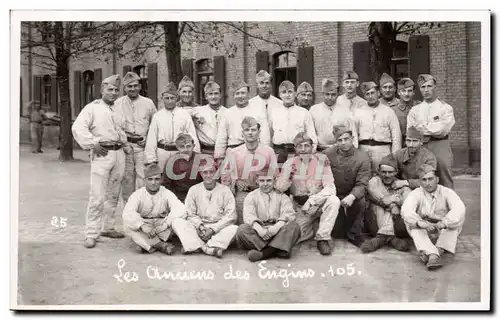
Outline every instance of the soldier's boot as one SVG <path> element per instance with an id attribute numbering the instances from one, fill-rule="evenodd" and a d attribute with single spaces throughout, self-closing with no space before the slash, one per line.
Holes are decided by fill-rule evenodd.
<path id="1" fill-rule="evenodd" d="M 86 238 L 84 242 L 84 246 L 87 248 L 92 248 L 96 246 L 96 239 L 92 238 Z"/>
<path id="2" fill-rule="evenodd" d="M 365 241 L 360 247 L 363 253 L 368 253 L 373 252 L 382 247 L 387 243 L 388 239 L 389 238 L 385 235 L 381 234 L 377 234 L 377 236 L 371 239 Z"/>
<path id="3" fill-rule="evenodd" d="M 443 266 L 440 256 L 439 256 L 435 254 L 430 254 L 429 257 L 429 259 L 426 265 L 428 270 L 434 270 L 439 268 Z"/>
<path id="4" fill-rule="evenodd" d="M 317 246 L 319 251 L 321 255 L 330 255 L 331 253 L 331 248 L 327 240 L 318 240 L 317 242 Z"/>
<path id="5" fill-rule="evenodd" d="M 407 239 L 398 238 L 394 236 L 395 237 L 392 237 L 389 243 L 391 246 L 392 247 L 399 251 L 405 252 L 409 250 L 410 245 Z"/>
<path id="6" fill-rule="evenodd" d="M 125 237 L 124 234 L 121 233 L 115 230 L 111 230 L 107 231 L 102 231 L 100 235 L 104 237 L 115 238 L 123 238 Z"/>
<path id="7" fill-rule="evenodd" d="M 157 243 L 152 247 L 159 251 L 163 253 L 168 255 L 172 255 L 174 252 L 175 247 L 172 243 L 161 241 Z"/>

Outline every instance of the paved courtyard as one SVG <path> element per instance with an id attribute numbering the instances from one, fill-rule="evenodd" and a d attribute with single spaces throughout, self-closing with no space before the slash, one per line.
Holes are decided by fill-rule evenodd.
<path id="1" fill-rule="evenodd" d="M 467 218 L 452 263 L 430 273 L 420 261 L 416 252 L 402 253 L 386 248 L 365 256 L 355 247 L 341 240 L 335 240 L 333 255 L 326 257 L 320 256 L 313 241 L 296 246 L 292 259 L 273 259 L 260 264 L 249 263 L 244 252 L 237 249 L 229 249 L 222 260 L 199 254 L 186 256 L 179 253 L 179 246 L 174 257 L 156 253 L 149 255 L 141 254 L 129 239 L 102 239 L 95 248 L 90 250 L 83 247 L 83 230 L 90 181 L 88 155 L 82 151 L 75 151 L 75 162 L 59 163 L 56 149 L 45 150 L 45 154 L 30 154 L 28 146 L 22 145 L 20 157 L 18 236 L 19 244 L 18 289 L 18 303 L 23 305 L 170 304 L 315 303 L 440 302 L 480 302 L 480 181 L 476 179 L 458 179 L 455 187 L 467 206 Z M 121 204 L 116 215 L 121 216 Z M 61 228 L 60 218 L 64 221 Z"/>

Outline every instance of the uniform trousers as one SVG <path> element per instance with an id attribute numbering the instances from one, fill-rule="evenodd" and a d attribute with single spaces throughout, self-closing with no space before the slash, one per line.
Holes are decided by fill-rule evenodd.
<path id="1" fill-rule="evenodd" d="M 266 241 L 260 237 L 252 226 L 245 224 L 240 225 L 236 234 L 236 238 L 239 245 L 245 249 L 250 250 L 255 249 L 261 252 L 265 247 L 270 247 L 281 250 L 286 254 L 289 255 L 293 246 L 297 243 L 301 235 L 300 228 L 298 224 L 294 221 L 290 221 L 282 227 L 272 239 Z"/>

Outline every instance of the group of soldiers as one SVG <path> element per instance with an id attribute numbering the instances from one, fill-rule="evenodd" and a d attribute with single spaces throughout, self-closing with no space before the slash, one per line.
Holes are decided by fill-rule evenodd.
<path id="1" fill-rule="evenodd" d="M 158 111 L 150 99 L 138 94 L 141 88 L 138 75 L 129 71 L 121 82 L 119 74 L 102 80 L 101 98 L 85 106 L 73 124 L 73 136 L 83 149 L 90 150 L 91 178 L 84 247 L 93 248 L 99 236 L 115 238 L 130 237 L 144 253 L 158 251 L 171 255 L 176 250 L 171 241 L 173 233 L 180 239 L 183 254 L 200 251 L 220 258 L 232 242 L 248 250 L 248 260 L 255 261 L 276 257 L 289 258 L 295 244 L 314 238 L 320 255 L 331 255 L 332 230 L 338 229 L 341 236 L 367 254 L 387 245 L 401 251 L 408 251 L 412 240 L 429 270 L 443 266 L 441 256 L 447 252 L 453 254 L 465 217 L 465 206 L 454 191 L 451 174 L 452 156 L 448 135 L 455 122 L 452 107 L 436 97 L 436 80 L 429 74 L 418 75 L 417 83 L 424 102 L 413 100 L 417 88 L 411 79 L 403 78 L 397 83 L 385 73 L 378 82 L 359 82 L 358 75 L 352 71 L 344 73 L 341 86 L 329 78 L 322 81 L 323 102 L 311 106 L 314 94 L 311 84 L 304 82 L 297 87 L 289 80 L 279 84 L 279 99 L 271 94 L 272 78 L 268 72 L 261 70 L 256 74 L 257 96 L 249 98 L 250 86 L 240 79 L 231 85 L 235 106 L 228 108 L 221 105 L 221 87 L 211 80 L 203 88 L 208 105 L 200 106 L 194 103 L 194 83 L 185 76 L 177 87 L 172 81 L 161 91 L 161 104 Z M 123 212 L 123 234 L 115 229 L 115 211 L 121 193 L 125 206 Z M 356 94 L 359 86 L 365 99 Z M 119 98 L 122 85 L 126 95 Z"/>

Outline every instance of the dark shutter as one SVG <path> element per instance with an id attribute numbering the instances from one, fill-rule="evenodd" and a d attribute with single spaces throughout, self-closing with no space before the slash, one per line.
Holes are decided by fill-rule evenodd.
<path id="1" fill-rule="evenodd" d="M 182 70 L 183 76 L 186 76 L 193 80 L 194 70 L 193 65 L 194 59 L 183 59 L 182 62 Z"/>
<path id="2" fill-rule="evenodd" d="M 372 81 L 371 77 L 370 66 L 370 41 L 365 41 L 363 42 L 357 42 L 353 43 L 353 71 L 357 73 L 360 79 L 359 78 L 360 83 L 368 81 Z"/>
<path id="3" fill-rule="evenodd" d="M 81 101 L 81 89 L 80 91 L 82 79 L 80 71 L 74 71 L 74 77 L 73 75 L 74 84 L 73 93 L 74 93 L 73 97 L 74 113 L 75 116 L 78 116 L 82 108 Z"/>
<path id="4" fill-rule="evenodd" d="M 53 112 L 58 113 L 58 84 L 57 77 L 54 75 L 52 75 L 51 78 L 51 92 L 50 99 L 51 99 L 50 103 L 51 107 L 50 110 Z"/>
<path id="5" fill-rule="evenodd" d="M 94 70 L 94 76 L 93 85 L 94 89 L 93 93 L 93 99 L 99 99 L 102 97 L 101 94 L 101 89 L 100 91 L 102 80 L 102 69 L 100 68 Z"/>
<path id="6" fill-rule="evenodd" d="M 39 104 L 43 103 L 42 102 L 41 89 L 42 81 L 42 77 L 40 76 L 34 76 L 33 98 L 33 100 L 38 101 Z"/>
<path id="7" fill-rule="evenodd" d="M 314 47 L 298 47 L 297 68 L 297 87 L 301 83 L 305 81 L 309 83 L 314 89 Z"/>
<path id="8" fill-rule="evenodd" d="M 148 96 L 153 102 L 158 109 L 158 72 L 157 63 L 149 63 L 148 66 L 147 75 L 148 73 L 147 86 L 147 90 Z"/>
<path id="9" fill-rule="evenodd" d="M 127 65 L 125 66 L 123 66 L 123 73 L 122 78 L 124 77 L 127 72 L 131 72 L 132 71 L 132 67 Z"/>
<path id="10" fill-rule="evenodd" d="M 430 73 L 430 61 L 429 40 L 429 36 L 425 35 L 417 35 L 409 38 L 409 44 L 408 48 L 409 52 L 409 65 L 410 77 L 417 85 L 417 76 L 420 74 L 426 74 Z M 422 96 L 419 88 L 416 88 L 415 100 L 422 100 Z"/>
<path id="11" fill-rule="evenodd" d="M 256 72 L 257 74 L 260 70 L 264 70 L 269 72 L 269 52 L 267 51 L 259 51 L 257 52 L 256 53 Z"/>
<path id="12" fill-rule="evenodd" d="M 214 59 L 214 81 L 220 85 L 221 89 L 221 104 L 226 107 L 226 97 L 225 93 L 226 83 L 225 78 L 226 80 L 225 73 L 225 61 L 224 56 L 215 56 Z"/>

